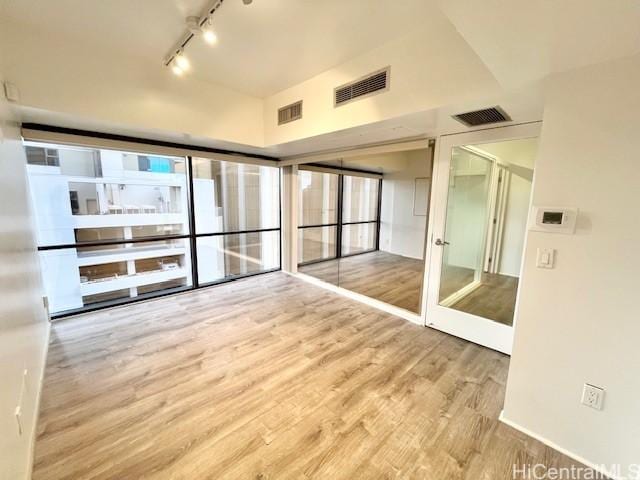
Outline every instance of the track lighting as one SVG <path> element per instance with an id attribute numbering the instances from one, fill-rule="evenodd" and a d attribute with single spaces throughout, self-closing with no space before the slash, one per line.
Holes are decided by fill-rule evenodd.
<path id="1" fill-rule="evenodd" d="M 194 37 L 200 37 L 211 46 L 217 43 L 218 38 L 212 27 L 212 15 L 219 9 L 224 0 L 214 0 L 209 5 L 204 13 L 200 17 L 196 16 L 187 17 L 186 22 L 188 31 L 181 37 L 164 61 L 164 66 L 171 68 L 174 74 L 180 76 L 190 69 L 190 63 L 183 53 L 185 48 Z M 253 0 L 242 0 L 245 5 L 251 4 Z"/>

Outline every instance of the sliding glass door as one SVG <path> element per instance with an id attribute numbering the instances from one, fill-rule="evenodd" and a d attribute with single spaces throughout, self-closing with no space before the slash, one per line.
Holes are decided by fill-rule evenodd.
<path id="1" fill-rule="evenodd" d="M 279 168 L 196 158 L 161 156 L 113 150 L 31 143 L 26 143 L 27 169 L 35 218 L 44 285 L 52 316 L 59 316 L 198 287 L 280 268 Z"/>

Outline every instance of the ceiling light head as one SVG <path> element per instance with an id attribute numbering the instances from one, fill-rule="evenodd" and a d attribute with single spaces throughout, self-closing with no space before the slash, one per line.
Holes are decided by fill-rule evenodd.
<path id="1" fill-rule="evenodd" d="M 186 24 L 188 29 L 192 34 L 196 35 L 200 34 L 201 29 L 200 24 L 200 18 L 196 16 L 190 16 L 186 18 Z"/>
<path id="2" fill-rule="evenodd" d="M 253 0 L 243 0 L 243 2 L 246 6 L 247 5 L 251 4 Z"/>
<path id="3" fill-rule="evenodd" d="M 203 38 L 207 44 L 213 45 L 216 44 L 218 39 L 216 33 L 210 28 L 204 28 L 202 31 Z"/>
<path id="4" fill-rule="evenodd" d="M 184 72 L 177 64 L 173 63 L 171 65 L 171 69 L 173 73 L 177 76 L 182 76 Z"/>
<path id="5" fill-rule="evenodd" d="M 179 52 L 175 55 L 173 63 L 178 66 L 183 72 L 188 70 L 190 68 L 190 64 L 188 60 L 184 55 L 183 52 Z"/>

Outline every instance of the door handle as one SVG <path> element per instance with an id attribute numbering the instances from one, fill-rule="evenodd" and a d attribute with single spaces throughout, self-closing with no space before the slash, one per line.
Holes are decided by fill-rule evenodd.
<path id="1" fill-rule="evenodd" d="M 435 245 L 440 246 L 450 245 L 450 242 L 444 241 L 439 238 L 435 240 Z"/>

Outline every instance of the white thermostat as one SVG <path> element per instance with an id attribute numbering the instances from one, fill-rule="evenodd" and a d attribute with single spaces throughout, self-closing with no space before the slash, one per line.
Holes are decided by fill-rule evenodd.
<path id="1" fill-rule="evenodd" d="M 574 234 L 578 212 L 578 208 L 568 207 L 534 207 L 534 211 L 531 220 L 530 230 L 553 233 Z"/>

